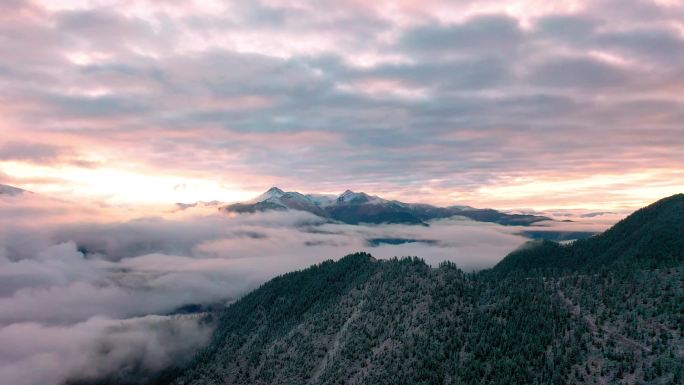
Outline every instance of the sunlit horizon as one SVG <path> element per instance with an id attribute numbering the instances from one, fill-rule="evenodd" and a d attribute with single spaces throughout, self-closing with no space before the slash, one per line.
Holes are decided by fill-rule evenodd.
<path id="1" fill-rule="evenodd" d="M 403 383 L 514 384 L 682 383 L 681 315 L 684 227 L 684 0 L 185 0 L 0 0 L 0 385 L 127 384 L 374 384 Z"/>
<path id="2" fill-rule="evenodd" d="M 20 1 L 0 6 L 2 26 L 0 81 L 0 182 L 62 199 L 83 200 L 115 205 L 163 205 L 217 200 L 228 202 L 247 200 L 271 186 L 309 193 L 338 193 L 350 189 L 401 201 L 508 209 L 633 209 L 684 190 L 684 135 L 682 131 L 684 39 L 684 5 L 675 1 L 646 1 L 632 4 L 570 0 L 547 2 L 537 0 L 452 2 L 340 2 L 332 14 L 325 6 L 300 2 L 242 3 L 238 2 L 62 1 Z"/>

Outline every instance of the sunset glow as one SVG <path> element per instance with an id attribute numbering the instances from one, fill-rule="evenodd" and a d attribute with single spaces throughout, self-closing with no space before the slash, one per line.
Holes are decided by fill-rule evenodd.
<path id="1" fill-rule="evenodd" d="M 684 189 L 683 69 L 684 57 L 684 5 L 674 1 L 634 2 L 542 1 L 412 2 L 337 2 L 333 13 L 318 4 L 302 2 L 163 2 L 141 1 L 20 1 L 2 5 L 0 53 L 0 182 L 64 199 L 133 205 L 220 200 L 226 202 L 245 200 L 273 185 L 304 192 L 340 192 L 350 188 L 397 199 L 446 205 L 459 204 L 503 208 L 634 208 Z"/>
<path id="2" fill-rule="evenodd" d="M 684 384 L 683 282 L 684 272 L 684 0 L 0 0 L 0 385 L 431 384 L 515 385 L 530 384 Z"/>

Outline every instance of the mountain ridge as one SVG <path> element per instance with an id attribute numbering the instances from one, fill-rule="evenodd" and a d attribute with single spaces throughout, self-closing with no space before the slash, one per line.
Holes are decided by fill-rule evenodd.
<path id="1" fill-rule="evenodd" d="M 507 255 L 492 270 L 499 272 L 507 272 L 515 270 L 548 269 L 578 269 L 585 270 L 598 267 L 629 263 L 650 267 L 669 266 L 679 264 L 684 258 L 684 194 L 676 194 L 662 199 L 636 211 L 602 233 L 564 245 L 548 241 L 534 241 L 522 248 Z"/>
<path id="2" fill-rule="evenodd" d="M 391 223 L 426 225 L 429 220 L 461 216 L 475 221 L 496 223 L 504 225 L 527 225 L 538 222 L 552 220 L 544 216 L 520 214 L 508 214 L 492 209 L 481 209 L 456 205 L 441 207 L 420 203 L 406 203 L 395 200 L 390 200 L 362 192 L 347 190 L 337 196 L 314 194 L 303 194 L 295 191 L 287 192 L 277 187 L 272 187 L 262 194 L 249 201 L 230 204 L 219 208 L 220 212 L 245 213 L 251 213 L 265 211 L 271 211 L 296 210 L 309 212 L 322 217 L 349 224 L 368 223 L 372 224 Z"/>

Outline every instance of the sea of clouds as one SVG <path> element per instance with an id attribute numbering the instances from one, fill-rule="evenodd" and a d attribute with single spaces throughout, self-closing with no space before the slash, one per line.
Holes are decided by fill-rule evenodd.
<path id="1" fill-rule="evenodd" d="M 366 251 L 381 259 L 399 256 L 420 256 L 433 265 L 449 259 L 468 272 L 489 267 L 527 241 L 520 227 L 508 227 L 456 218 L 431 222 L 429 227 L 402 225 L 351 225 L 332 223 L 305 212 L 273 212 L 230 216 L 211 208 L 160 213 L 135 219 L 118 208 L 77 205 L 25 193 L 17 196 L 0 196 L 0 385 L 51 385 L 74 379 L 129 375 L 140 378 L 174 364 L 182 364 L 209 339 L 215 319 L 202 313 L 182 314 L 175 311 L 186 305 L 225 305 L 278 274 L 306 267 L 328 259 L 337 259 L 354 251 Z M 372 243 L 372 239 L 413 240 L 403 244 Z M 559 223 L 545 226 L 551 230 L 562 226 L 587 229 L 587 225 Z"/>

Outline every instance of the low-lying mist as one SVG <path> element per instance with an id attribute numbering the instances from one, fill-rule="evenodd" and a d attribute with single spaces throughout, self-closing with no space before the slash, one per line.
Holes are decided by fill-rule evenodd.
<path id="1" fill-rule="evenodd" d="M 449 259 L 468 272 L 489 267 L 527 240 L 521 233 L 524 229 L 455 218 L 431 222 L 429 227 L 402 225 L 351 225 L 331 223 L 305 212 L 273 212 L 230 216 L 211 211 L 172 213 L 134 219 L 112 214 L 113 208 L 79 207 L 30 194 L 0 197 L 0 383 L 10 385 L 50 385 L 76 378 L 94 378 L 136 371 L 153 372 L 189 358 L 210 336 L 213 324 L 202 314 L 176 314 L 176 310 L 186 305 L 216 305 L 227 304 L 274 276 L 358 251 L 366 251 L 378 258 L 401 256 L 418 256 L 433 264 Z M 552 223 L 545 228 L 561 229 L 562 223 Z"/>

